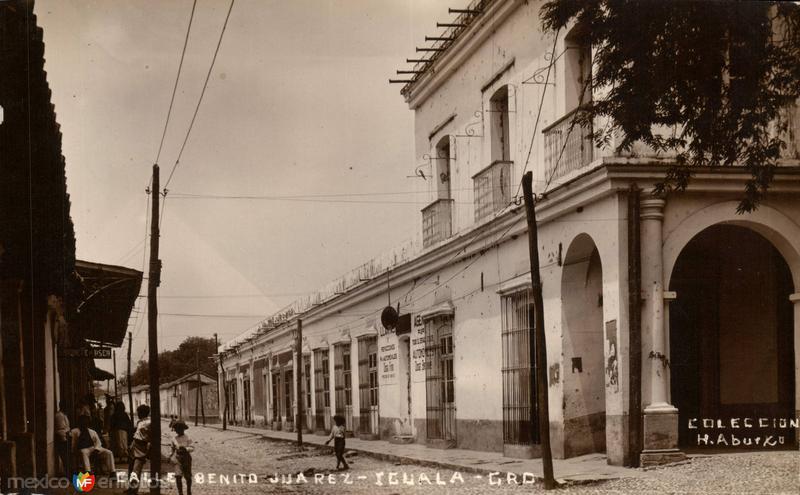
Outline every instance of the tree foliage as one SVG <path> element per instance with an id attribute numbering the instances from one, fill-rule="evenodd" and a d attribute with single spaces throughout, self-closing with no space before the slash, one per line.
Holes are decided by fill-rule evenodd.
<path id="1" fill-rule="evenodd" d="M 189 337 L 182 342 L 176 350 L 159 352 L 159 362 L 160 382 L 163 384 L 197 371 L 196 360 L 199 352 L 200 370 L 213 378 L 217 373 L 215 364 L 211 357 L 216 353 L 215 342 L 213 338 Z M 133 386 L 149 384 L 148 361 L 141 360 L 138 364 L 131 377 Z"/>
<path id="2" fill-rule="evenodd" d="M 774 169 L 785 142 L 775 124 L 780 112 L 795 104 L 800 94 L 800 5 L 795 3 L 745 2 L 610 0 L 551 0 L 544 5 L 540 15 L 547 30 L 561 30 L 575 23 L 579 39 L 595 48 L 591 89 L 606 89 L 605 96 L 584 104 L 577 118 L 583 125 L 597 117 L 610 117 L 612 124 L 593 135 L 599 143 L 609 143 L 611 134 L 623 134 L 617 151 L 630 150 L 634 142 L 640 141 L 658 152 L 675 151 L 677 160 L 655 192 L 662 194 L 685 188 L 694 168 L 742 165 L 750 174 L 739 207 L 740 212 L 754 210 L 766 193 L 774 174 Z M 659 129 L 675 129 L 672 133 L 655 132 Z"/>

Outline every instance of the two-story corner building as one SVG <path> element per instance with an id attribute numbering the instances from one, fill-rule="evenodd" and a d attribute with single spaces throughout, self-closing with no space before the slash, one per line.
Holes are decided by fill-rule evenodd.
<path id="1" fill-rule="evenodd" d="M 582 90 L 591 74 L 592 48 L 576 42 L 575 31 L 543 33 L 539 17 L 542 1 L 484 0 L 470 3 L 434 45 L 401 91 L 415 115 L 416 173 L 430 200 L 421 213 L 422 243 L 361 267 L 311 298 L 300 302 L 223 347 L 219 355 L 222 391 L 228 402 L 229 421 L 295 429 L 298 395 L 307 410 L 304 429 L 328 430 L 331 414 L 345 415 L 349 431 L 366 437 L 499 452 L 515 457 L 540 455 L 529 349 L 530 270 L 524 210 L 518 206 L 522 173 L 533 171 L 537 205 L 548 359 L 547 369 L 551 434 L 554 456 L 562 459 L 599 451 L 615 464 L 652 463 L 680 457 L 683 450 L 706 445 L 737 447 L 732 435 L 718 426 L 740 424 L 735 436 L 749 441 L 770 434 L 796 449 L 800 340 L 800 219 L 798 141 L 792 140 L 766 200 L 754 213 L 738 215 L 736 208 L 747 174 L 735 169 L 698 171 L 686 192 L 662 198 L 649 194 L 663 176 L 671 158 L 638 148 L 624 156 L 594 146 L 587 129 L 573 123 L 574 110 L 591 95 Z M 381 311 L 389 305 L 399 310 L 399 323 L 389 331 L 381 323 Z M 296 354 L 297 319 L 302 319 L 302 356 Z M 790 135 L 800 135 L 797 113 L 790 113 Z"/>

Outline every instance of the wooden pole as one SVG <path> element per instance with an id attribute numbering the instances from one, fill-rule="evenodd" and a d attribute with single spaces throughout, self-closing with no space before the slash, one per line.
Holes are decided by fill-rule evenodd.
<path id="1" fill-rule="evenodd" d="M 546 343 L 543 313 L 543 300 L 541 278 L 539 270 L 538 237 L 538 230 L 535 213 L 535 204 L 532 191 L 532 172 L 528 171 L 523 177 L 522 182 L 528 227 L 529 251 L 534 308 L 531 316 L 529 308 L 529 322 L 533 320 L 535 339 L 528 339 L 535 342 L 531 350 L 532 375 L 536 378 L 536 392 L 538 408 L 538 418 L 543 465 L 543 470 L 545 489 L 549 490 L 557 487 L 553 472 L 553 468 L 549 426 L 549 399 L 547 379 L 547 362 Z"/>
<path id="2" fill-rule="evenodd" d="M 217 373 L 216 378 L 216 386 L 217 400 L 218 398 L 217 405 L 217 415 L 222 407 L 221 401 L 220 381 L 220 373 L 222 370 L 221 364 L 221 360 L 219 354 L 219 350 L 218 337 L 217 333 L 214 333 L 215 345 L 215 353 L 220 361 L 220 372 Z"/>
<path id="3" fill-rule="evenodd" d="M 161 423 L 159 385 L 160 378 L 158 356 L 158 335 L 157 322 L 158 318 L 157 297 L 157 290 L 160 283 L 161 263 L 159 256 L 159 209 L 160 189 L 159 166 L 154 163 L 153 171 L 151 197 L 152 205 L 149 278 L 148 283 L 148 327 L 150 404 L 151 412 L 151 447 L 150 455 L 151 477 L 150 491 L 151 495 L 160 495 L 161 441 Z"/>
<path id="4" fill-rule="evenodd" d="M 196 352 L 197 382 L 196 380 L 197 391 L 196 389 L 195 412 L 195 426 L 198 426 L 198 422 L 200 399 L 200 395 L 201 385 L 200 378 L 199 355 L 199 349 L 197 349 Z"/>
<path id="5" fill-rule="evenodd" d="M 228 402 L 228 393 L 227 382 L 225 379 L 223 362 L 222 354 L 219 357 L 220 368 L 220 372 L 222 375 L 222 381 L 224 390 L 223 393 L 224 400 L 223 417 L 222 419 L 223 423 L 223 430 L 227 429 Z"/>
<path id="6" fill-rule="evenodd" d="M 131 359 L 132 337 L 132 332 L 128 332 L 128 342 L 127 365 L 127 377 L 128 395 L 129 401 L 128 403 L 129 411 L 128 411 L 132 421 L 135 425 L 134 413 L 134 409 L 132 400 L 132 396 L 131 369 Z"/>
<path id="7" fill-rule="evenodd" d="M 629 337 L 630 361 L 629 378 L 630 382 L 629 391 L 629 465 L 633 467 L 639 467 L 639 460 L 642 447 L 642 397 L 641 393 L 642 367 L 641 306 L 642 302 L 641 287 L 641 243 L 640 220 L 640 189 L 633 183 L 628 193 L 628 272 L 629 312 Z"/>
<path id="8" fill-rule="evenodd" d="M 118 381 L 117 377 L 116 358 L 116 351 L 112 350 L 113 367 L 114 379 L 114 394 L 115 400 L 118 395 L 118 389 L 117 391 Z"/>
<path id="9" fill-rule="evenodd" d="M 304 405 L 305 395 L 302 390 L 303 376 L 302 347 L 302 320 L 298 317 L 297 324 L 297 337 L 296 341 L 297 367 L 296 366 L 297 371 L 296 375 L 297 405 L 298 416 L 296 425 L 297 429 L 297 441 L 298 447 L 302 449 L 303 443 L 303 438 L 302 433 L 304 422 Z"/>
<path id="10" fill-rule="evenodd" d="M 203 422 L 203 426 L 207 425 L 206 424 L 206 421 L 204 407 L 203 392 L 203 387 L 199 386 L 200 401 L 201 415 L 202 413 Z"/>

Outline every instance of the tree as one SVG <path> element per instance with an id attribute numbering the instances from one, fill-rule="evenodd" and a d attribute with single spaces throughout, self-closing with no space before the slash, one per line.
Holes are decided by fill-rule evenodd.
<path id="1" fill-rule="evenodd" d="M 163 351 L 159 353 L 159 360 L 161 383 L 166 383 L 196 371 L 196 354 L 199 353 L 200 367 L 201 372 L 213 377 L 218 373 L 214 362 L 211 358 L 216 352 L 215 342 L 213 338 L 189 337 L 180 344 L 177 349 L 169 351 Z M 141 359 L 132 374 L 131 381 L 134 386 L 149 383 L 148 362 Z"/>
<path id="2" fill-rule="evenodd" d="M 800 96 L 800 7 L 797 3 L 616 0 L 551 0 L 542 7 L 541 16 L 545 30 L 561 30 L 575 21 L 577 36 L 594 47 L 593 73 L 590 83 L 592 89 L 607 89 L 606 95 L 582 105 L 575 120 L 583 126 L 598 117 L 609 117 L 612 124 L 593 134 L 599 144 L 607 144 L 619 130 L 624 134 L 616 150 L 629 150 L 637 140 L 658 152 L 675 151 L 678 158 L 654 192 L 660 194 L 685 189 L 695 167 L 722 167 L 742 165 L 750 174 L 738 209 L 740 213 L 755 209 L 766 193 L 772 179 L 777 160 L 786 143 L 780 132 L 770 132 L 782 111 L 795 104 Z M 659 128 L 675 129 L 672 134 L 656 133 Z"/>

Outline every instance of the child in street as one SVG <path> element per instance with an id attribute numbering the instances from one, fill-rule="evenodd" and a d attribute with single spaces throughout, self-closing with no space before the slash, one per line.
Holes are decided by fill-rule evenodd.
<path id="1" fill-rule="evenodd" d="M 137 494 L 144 465 L 148 458 L 150 447 L 150 431 L 151 427 L 149 415 L 150 409 L 149 405 L 142 404 L 137 409 L 137 413 L 138 419 L 130 448 L 128 481 L 129 485 L 128 494 Z M 131 480 L 133 472 L 136 476 L 135 481 Z"/>
<path id="2" fill-rule="evenodd" d="M 329 439 L 325 443 L 327 446 L 331 440 L 334 440 L 334 450 L 337 461 L 336 469 L 340 470 L 340 464 L 345 471 L 350 468 L 344 457 L 345 445 L 345 434 L 346 430 L 344 417 L 340 415 L 335 415 L 333 418 L 334 422 Z"/>
<path id="3" fill-rule="evenodd" d="M 172 452 L 170 456 L 175 458 L 176 464 L 175 472 L 177 489 L 179 495 L 183 495 L 182 484 L 182 479 L 186 479 L 187 495 L 191 495 L 192 471 L 192 461 L 191 452 L 195 449 L 192 445 L 192 440 L 184 433 L 188 428 L 185 422 L 179 420 L 174 423 L 173 428 L 176 433 L 171 442 Z"/>

